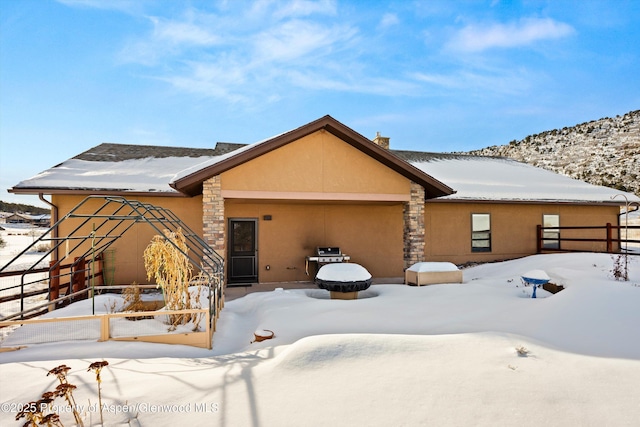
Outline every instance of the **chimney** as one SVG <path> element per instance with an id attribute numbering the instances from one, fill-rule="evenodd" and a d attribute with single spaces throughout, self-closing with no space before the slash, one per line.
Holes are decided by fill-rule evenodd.
<path id="1" fill-rule="evenodd" d="M 373 140 L 373 142 L 383 148 L 388 150 L 390 146 L 390 138 L 388 137 L 384 137 L 379 134 L 381 133 L 377 131 L 376 136 Z"/>

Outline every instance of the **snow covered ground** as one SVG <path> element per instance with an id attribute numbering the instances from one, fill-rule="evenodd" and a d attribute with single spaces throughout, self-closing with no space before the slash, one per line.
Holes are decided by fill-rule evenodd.
<path id="1" fill-rule="evenodd" d="M 35 242 L 48 229 L 38 227 L 34 227 L 28 224 L 7 224 L 3 223 L 0 232 L 0 236 L 5 243 L 4 247 L 0 248 L 0 267 L 4 267 L 11 262 L 6 271 L 24 270 L 31 267 L 34 263 L 39 262 L 39 267 L 45 267 L 49 265 L 49 257 L 45 256 L 46 252 L 28 251 L 12 262 L 14 258 Z M 0 277 L 0 297 L 5 297 L 19 293 L 19 287 L 21 283 L 21 276 Z M 24 276 L 24 292 L 42 289 L 46 289 L 48 285 L 46 281 L 39 281 L 47 278 L 47 273 L 37 273 Z M 0 318 L 20 311 L 20 301 L 13 301 L 0 304 Z M 36 295 L 25 299 L 24 309 L 46 303 L 46 295 Z M 36 243 L 36 247 L 47 245 L 43 242 Z M 1 338 L 4 331 L 0 331 Z"/>
<path id="2" fill-rule="evenodd" d="M 4 224 L 1 225 L 4 230 L 0 230 L 0 236 L 5 242 L 5 246 L 0 249 L 0 266 L 4 266 L 27 247 L 37 240 L 48 229 L 44 228 L 34 227 L 27 224 Z M 24 255 L 19 260 L 21 265 L 12 266 L 11 270 L 18 269 L 27 268 L 42 257 L 41 253 L 30 252 Z"/>
<path id="3" fill-rule="evenodd" d="M 78 386 L 74 396 L 87 425 L 100 425 L 94 374 L 86 371 L 91 362 L 106 360 L 110 363 L 101 373 L 105 425 L 175 426 L 179 425 L 262 426 L 386 426 L 393 425 L 424 426 L 512 425 L 523 426 L 636 426 L 640 416 L 640 257 L 629 256 L 630 282 L 619 282 L 610 277 L 614 259 L 608 254 L 565 254 L 534 256 L 506 262 L 485 264 L 464 270 L 464 283 L 414 287 L 402 285 L 373 285 L 356 300 L 330 300 L 325 290 L 278 290 L 256 293 L 227 303 L 221 315 L 212 350 L 180 346 L 126 342 L 67 341 L 33 345 L 19 351 L 0 353 L 0 425 L 23 425 L 13 420 L 20 404 L 38 399 L 43 392 L 55 388 L 56 379 L 46 375 L 48 370 L 63 363 L 71 367 L 69 381 Z M 541 270 L 566 289 L 554 295 L 538 289 L 536 300 L 530 297 L 532 288 L 523 286 L 519 276 L 530 270 Z M 274 330 L 275 338 L 253 343 L 255 330 Z M 85 314 L 87 301 L 67 308 L 78 314 Z M 71 413 L 62 414 L 64 425 L 74 425 Z"/>

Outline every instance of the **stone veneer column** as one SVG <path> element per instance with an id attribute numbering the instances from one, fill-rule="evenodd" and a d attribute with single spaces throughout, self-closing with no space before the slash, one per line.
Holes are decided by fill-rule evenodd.
<path id="1" fill-rule="evenodd" d="M 226 256 L 224 210 L 224 200 L 221 195 L 221 187 L 220 176 L 215 176 L 203 182 L 203 239 L 208 244 L 223 258 Z"/>
<path id="2" fill-rule="evenodd" d="M 424 222 L 425 206 L 425 193 L 424 189 L 421 185 L 411 182 L 410 193 L 410 202 L 405 202 L 403 213 L 404 227 L 403 232 L 404 254 L 404 268 L 406 269 L 415 263 L 424 261 L 425 239 L 425 226 Z"/>

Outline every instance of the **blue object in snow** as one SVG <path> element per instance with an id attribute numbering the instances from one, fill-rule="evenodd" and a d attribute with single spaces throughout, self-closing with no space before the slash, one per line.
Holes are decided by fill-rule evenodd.
<path id="1" fill-rule="evenodd" d="M 538 286 L 543 285 L 549 282 L 549 279 L 545 279 L 533 278 L 522 276 L 522 280 L 528 285 L 533 285 Z"/>
<path id="2" fill-rule="evenodd" d="M 549 279 L 535 278 L 523 276 L 521 276 L 521 277 L 523 281 L 526 285 L 532 285 L 533 289 L 532 298 L 536 298 L 536 291 L 538 287 L 543 285 L 549 282 Z"/>

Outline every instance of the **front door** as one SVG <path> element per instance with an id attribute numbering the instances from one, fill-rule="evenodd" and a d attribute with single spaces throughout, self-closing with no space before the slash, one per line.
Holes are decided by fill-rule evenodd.
<path id="1" fill-rule="evenodd" d="M 232 284 L 257 282 L 257 219 L 229 219 L 229 261 L 228 282 Z"/>

